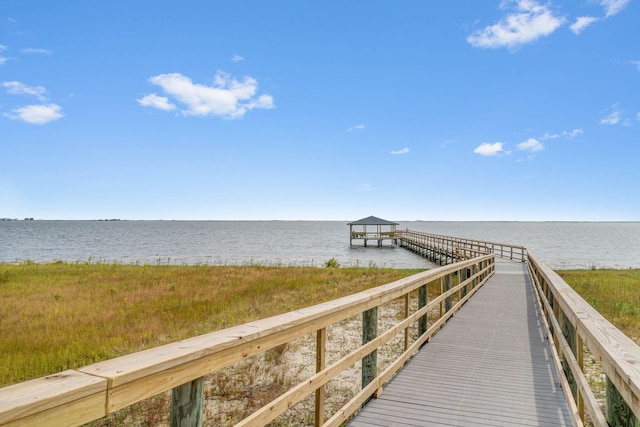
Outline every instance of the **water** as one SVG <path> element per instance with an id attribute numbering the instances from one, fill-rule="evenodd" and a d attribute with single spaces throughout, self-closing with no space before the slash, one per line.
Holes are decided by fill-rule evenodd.
<path id="1" fill-rule="evenodd" d="M 390 246 L 379 248 L 350 248 L 347 221 L 0 221 L 0 262 L 12 263 L 30 260 L 41 262 L 60 260 L 71 262 L 97 261 L 148 264 L 184 264 L 233 265 L 252 264 L 298 266 L 320 266 L 333 257 L 343 266 L 370 266 L 400 268 L 418 268 L 433 267 L 432 263 L 404 249 Z M 611 222 L 425 222 L 400 222 L 399 228 L 526 246 L 535 255 L 554 269 L 583 268 L 640 268 L 640 222 L 615 223 Z"/>

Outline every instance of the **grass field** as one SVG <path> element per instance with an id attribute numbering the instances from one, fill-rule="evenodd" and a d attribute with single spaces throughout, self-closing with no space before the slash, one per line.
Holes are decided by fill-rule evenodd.
<path id="1" fill-rule="evenodd" d="M 595 269 L 593 270 L 561 270 L 556 272 L 592 306 L 613 324 L 640 345 L 640 269 L 619 270 L 611 269 Z"/>
<path id="2" fill-rule="evenodd" d="M 24 263 L 17 265 L 0 264 L 0 386 L 11 384 L 81 366 L 174 341 L 331 300 L 408 276 L 419 271 L 365 268 L 268 267 L 264 266 L 140 266 L 113 264 Z"/>
<path id="3" fill-rule="evenodd" d="M 17 265 L 0 264 L 0 387 L 182 339 L 334 299 L 405 277 L 420 271 L 368 268 L 334 268 L 247 266 L 140 266 L 98 263 L 62 263 L 38 264 L 29 262 Z M 633 339 L 640 344 L 640 270 L 564 270 L 557 272 L 596 309 Z M 207 385 L 208 402 L 226 401 L 230 392 L 239 403 L 225 417 L 240 420 L 269 400 L 283 390 L 252 383 L 262 376 L 275 384 L 285 370 L 298 372 L 291 362 L 268 363 L 266 358 L 251 358 L 242 368 L 232 367 L 211 377 Z M 166 393 L 124 409 L 91 424 L 97 427 L 126 425 L 138 419 L 143 425 L 166 424 L 170 397 Z M 219 411 L 208 408 L 207 413 L 211 420 Z M 293 420 L 281 425 L 299 425 L 295 414 Z M 239 376 L 231 380 L 230 371 Z M 256 389 L 268 395 L 255 394 Z"/>

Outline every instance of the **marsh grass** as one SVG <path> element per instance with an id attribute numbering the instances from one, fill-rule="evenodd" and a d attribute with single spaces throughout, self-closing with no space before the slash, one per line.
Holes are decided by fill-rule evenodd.
<path id="1" fill-rule="evenodd" d="M 590 270 L 561 270 L 557 272 L 562 278 L 594 308 L 615 326 L 640 345 L 640 269 L 619 270 L 609 269 L 592 269 Z"/>
<path id="2" fill-rule="evenodd" d="M 101 263 L 64 263 L 38 264 L 30 262 L 17 265 L 0 265 L 0 382 L 1 386 L 79 366 L 326 301 L 405 277 L 419 271 L 369 268 L 329 268 L 244 265 L 240 266 L 175 266 L 167 265 L 141 266 Z M 314 336 L 310 334 L 209 375 L 205 383 L 205 426 L 232 425 L 313 373 L 315 352 Z M 567 282 L 601 313 L 639 343 L 640 270 L 583 270 L 558 272 Z M 168 425 L 170 391 L 133 405 L 95 422 L 91 426 Z M 328 363 L 339 358 L 361 340 L 361 318 L 357 316 L 328 328 Z M 327 385 L 327 415 L 347 401 L 359 386 L 360 366 L 356 364 Z M 274 421 L 270 426 L 313 425 L 311 396 Z M 381 310 L 379 321 L 381 325 L 393 323 L 402 317 L 404 301 L 397 299 Z M 379 368 L 383 368 L 402 351 L 402 337 L 387 344 L 379 357 Z M 602 375 L 595 371 L 590 377 L 595 389 L 601 388 Z M 428 285 L 430 299 L 439 292 L 440 283 L 436 281 Z M 413 312 L 417 303 L 417 290 L 411 297 Z M 415 325 L 409 329 L 414 340 L 418 330 Z M 434 312 L 429 314 L 430 324 L 439 314 Z M 458 282 L 454 276 L 452 286 Z"/>
<path id="3" fill-rule="evenodd" d="M 185 338 L 206 333 L 334 299 L 405 277 L 418 271 L 369 268 L 337 268 L 246 266 L 170 266 L 166 265 L 142 266 L 101 263 L 80 263 L 70 264 L 59 262 L 44 264 L 28 262 L 17 265 L 0 264 L 0 386 L 6 385 L 85 365 Z"/>

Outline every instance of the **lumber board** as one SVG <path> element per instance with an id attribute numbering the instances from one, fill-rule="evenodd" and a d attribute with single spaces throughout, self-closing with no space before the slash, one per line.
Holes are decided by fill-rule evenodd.
<path id="1" fill-rule="evenodd" d="M 59 373 L 2 388 L 0 388 L 0 424 L 13 426 L 28 425 L 77 425 L 104 416 L 107 386 L 107 380 L 72 370 L 67 370 Z"/>

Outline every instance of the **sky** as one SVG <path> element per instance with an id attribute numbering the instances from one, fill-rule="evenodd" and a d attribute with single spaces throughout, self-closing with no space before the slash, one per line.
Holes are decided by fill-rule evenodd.
<path id="1" fill-rule="evenodd" d="M 79 1 L 0 0 L 0 218 L 178 220 L 354 220 L 372 215 L 391 220 L 640 221 L 640 0 L 570 0 L 348 1 L 240 0 L 232 2 L 143 0 Z"/>

